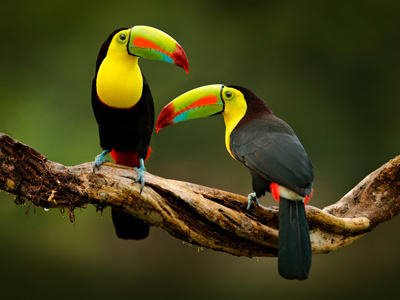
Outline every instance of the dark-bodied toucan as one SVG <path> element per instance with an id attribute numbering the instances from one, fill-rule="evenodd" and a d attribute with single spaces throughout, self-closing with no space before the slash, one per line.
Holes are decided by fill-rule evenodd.
<path id="1" fill-rule="evenodd" d="M 274 115 L 264 101 L 248 89 L 240 86 L 226 86 L 217 84 L 202 87 L 192 90 L 176 98 L 163 109 L 158 118 L 156 128 L 157 132 L 162 128 L 181 121 L 210 116 L 222 113 L 226 127 L 225 141 L 227 149 L 233 158 L 243 163 L 250 171 L 254 193 L 250 193 L 247 209 L 250 209 L 252 201 L 258 204 L 257 199 L 269 191 L 279 203 L 279 233 L 278 266 L 279 272 L 284 278 L 303 280 L 308 278 L 312 255 L 309 231 L 304 205 L 312 194 L 313 178 L 313 168 L 307 154 L 293 130 L 286 122 Z"/>
<path id="2" fill-rule="evenodd" d="M 139 57 L 172 63 L 188 71 L 188 61 L 185 53 L 181 46 L 171 37 L 158 29 L 146 26 L 135 26 L 131 28 L 123 28 L 113 31 L 102 45 L 97 58 L 95 75 L 92 85 L 92 106 L 98 126 L 101 146 L 104 151 L 97 156 L 93 165 L 93 170 L 98 169 L 102 163 L 107 161 L 104 156 L 109 152 L 116 163 L 136 168 L 138 175 L 137 179 L 141 184 L 142 190 L 144 185 L 144 160 L 149 156 L 150 150 L 149 144 L 154 124 L 154 106 L 152 96 L 147 81 L 141 72 L 138 63 Z M 120 210 L 112 208 L 112 218 L 118 237 L 125 239 L 141 239 L 147 237 L 149 233 L 149 226 L 141 220 Z"/>

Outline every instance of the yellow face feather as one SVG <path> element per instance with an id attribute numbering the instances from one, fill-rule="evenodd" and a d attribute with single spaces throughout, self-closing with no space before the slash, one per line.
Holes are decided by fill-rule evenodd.
<path id="1" fill-rule="evenodd" d="M 231 133 L 245 114 L 247 109 L 247 104 L 243 94 L 240 91 L 233 88 L 225 87 L 222 92 L 222 97 L 225 104 L 225 109 L 224 107 L 223 115 L 226 127 L 225 140 L 226 147 L 231 156 L 235 158 L 232 154 L 230 147 L 230 137 Z"/>
<path id="2" fill-rule="evenodd" d="M 97 76 L 96 84 L 98 96 L 103 103 L 111 107 L 120 108 L 128 108 L 133 107 L 140 99 L 142 94 L 143 78 L 138 63 L 138 57 L 131 55 L 127 52 L 127 45 L 129 37 L 129 30 L 122 30 L 114 36 L 109 46 L 107 54 L 100 66 Z"/>

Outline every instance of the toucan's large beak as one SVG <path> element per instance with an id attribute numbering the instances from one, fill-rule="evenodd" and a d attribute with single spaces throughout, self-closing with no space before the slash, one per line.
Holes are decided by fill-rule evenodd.
<path id="1" fill-rule="evenodd" d="M 149 59 L 165 61 L 176 65 L 184 69 L 187 73 L 189 72 L 188 61 L 185 53 L 181 46 L 169 35 L 157 29 L 146 26 L 135 26 L 131 28 L 130 33 L 128 47 L 128 52 L 133 55 L 144 58 Z"/>
<path id="2" fill-rule="evenodd" d="M 219 84 L 215 84 L 197 88 L 187 92 L 178 97 L 165 106 L 158 118 L 156 126 L 157 133 L 161 129 L 169 125 L 179 122 L 187 120 L 206 117 L 221 113 L 224 111 L 224 103 L 221 95 L 224 85 Z"/>

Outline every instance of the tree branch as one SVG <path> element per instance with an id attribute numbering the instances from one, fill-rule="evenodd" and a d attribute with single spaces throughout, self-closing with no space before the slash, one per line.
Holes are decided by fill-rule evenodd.
<path id="1" fill-rule="evenodd" d="M 70 167 L 47 160 L 42 154 L 0 132 L 0 189 L 15 195 L 15 203 L 28 206 L 27 211 L 33 206 L 67 209 L 72 222 L 75 222 L 74 209 L 92 204 L 101 210 L 107 206 L 118 207 L 145 221 L 150 225 L 161 227 L 174 237 L 199 246 L 240 256 L 276 256 L 278 244 L 278 209 L 274 207 L 253 207 L 251 211 L 246 211 L 247 197 L 191 183 L 165 179 L 146 172 L 146 185 L 142 193 L 139 193 L 140 185 L 134 182 L 137 172 L 131 168 L 107 163 L 96 173 L 92 172 L 92 162 Z M 382 222 L 389 220 L 398 214 L 400 209 L 399 193 L 400 189 L 400 155 L 370 174 L 340 200 L 336 203 L 321 210 L 312 206 L 306 207 L 309 223 L 313 253 L 325 253 L 339 249 L 350 244 L 370 231 Z"/>

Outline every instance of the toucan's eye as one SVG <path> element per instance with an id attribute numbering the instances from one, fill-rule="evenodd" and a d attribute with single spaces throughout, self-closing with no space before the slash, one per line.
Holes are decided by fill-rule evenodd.
<path id="1" fill-rule="evenodd" d="M 227 99 L 231 99 L 233 97 L 233 93 L 230 91 L 226 91 L 225 94 L 225 98 Z"/>
<path id="2" fill-rule="evenodd" d="M 126 34 L 123 33 L 118 36 L 119 41 L 124 42 L 125 41 L 127 37 Z"/>

